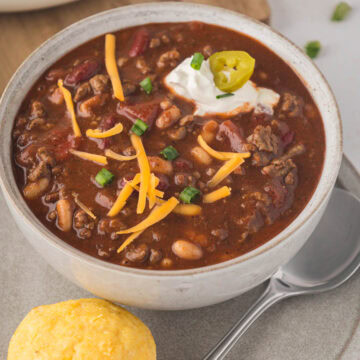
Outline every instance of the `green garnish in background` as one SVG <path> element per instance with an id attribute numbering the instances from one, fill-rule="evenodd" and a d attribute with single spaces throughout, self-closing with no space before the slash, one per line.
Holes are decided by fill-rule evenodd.
<path id="1" fill-rule="evenodd" d="M 335 8 L 331 18 L 332 21 L 341 21 L 345 19 L 351 10 L 352 9 L 350 5 L 348 3 L 344 2 L 340 2 Z"/>
<path id="2" fill-rule="evenodd" d="M 308 56 L 313 59 L 316 58 L 319 53 L 321 49 L 321 44 L 320 42 L 316 40 L 317 41 L 312 41 L 308 42 L 305 46 L 305 50 Z"/>

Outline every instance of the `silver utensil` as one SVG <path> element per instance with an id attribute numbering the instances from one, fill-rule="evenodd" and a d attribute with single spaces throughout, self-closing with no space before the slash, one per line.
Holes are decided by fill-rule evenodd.
<path id="1" fill-rule="evenodd" d="M 304 246 L 295 257 L 277 271 L 270 279 L 267 289 L 245 314 L 229 331 L 220 341 L 203 359 L 208 360 L 220 360 L 224 358 L 239 339 L 259 316 L 272 305 L 283 299 L 297 295 L 314 294 L 334 289 L 342 284 L 356 272 L 360 266 L 360 201 L 348 192 L 340 189 L 334 189 L 326 211 L 318 226 Z"/>

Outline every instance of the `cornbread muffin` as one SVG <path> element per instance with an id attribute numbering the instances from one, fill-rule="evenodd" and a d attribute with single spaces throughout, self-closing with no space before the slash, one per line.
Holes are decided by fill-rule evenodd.
<path id="1" fill-rule="evenodd" d="M 79 299 L 33 308 L 19 325 L 10 342 L 8 352 L 8 360 L 117 360 L 156 360 L 156 346 L 150 330 L 136 317 L 126 310 L 107 301 L 96 299 Z"/>

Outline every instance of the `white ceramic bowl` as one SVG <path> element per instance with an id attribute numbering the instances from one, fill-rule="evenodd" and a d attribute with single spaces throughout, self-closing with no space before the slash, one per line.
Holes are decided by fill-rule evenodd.
<path id="1" fill-rule="evenodd" d="M 237 13 L 215 7 L 186 3 L 167 3 L 162 2 L 123 7 L 98 14 L 70 26 L 50 39 L 34 52 L 21 66 L 11 80 L 3 95 L 0 105 L 0 181 L 2 190 L 10 210 L 24 235 L 49 264 L 73 282 L 98 296 L 124 304 L 146 308 L 169 310 L 195 308 L 217 303 L 234 297 L 254 287 L 270 277 L 277 268 L 288 261 L 302 246 L 315 228 L 325 208 L 336 179 L 341 161 L 342 149 L 341 123 L 336 102 L 326 81 L 310 59 L 298 48 L 267 26 Z M 107 263 L 89 256 L 75 249 L 61 240 L 44 227 L 28 208 L 21 195 L 14 180 L 11 162 L 11 132 L 15 116 L 24 97 L 35 81 L 52 63 L 79 45 L 96 36 L 131 26 L 153 22 L 174 22 L 198 20 L 227 27 L 249 35 L 259 40 L 286 61 L 303 80 L 319 108 L 323 118 L 326 136 L 326 153 L 324 167 L 318 186 L 307 206 L 291 224 L 278 235 L 260 247 L 240 257 L 218 264 L 189 270 L 161 271 L 134 269 Z"/>

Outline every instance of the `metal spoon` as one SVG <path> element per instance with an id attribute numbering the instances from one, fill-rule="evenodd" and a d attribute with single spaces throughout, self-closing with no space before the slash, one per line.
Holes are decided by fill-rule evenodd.
<path id="1" fill-rule="evenodd" d="M 360 266 L 360 201 L 348 192 L 340 189 L 334 189 L 326 211 L 318 226 L 308 241 L 295 257 L 277 271 L 270 279 L 267 289 L 247 312 L 229 331 L 211 351 L 205 356 L 203 360 L 220 360 L 224 358 L 239 339 L 259 316 L 272 305 L 283 299 L 293 296 L 307 294 L 314 294 L 334 289 L 342 284 L 352 276 Z"/>

